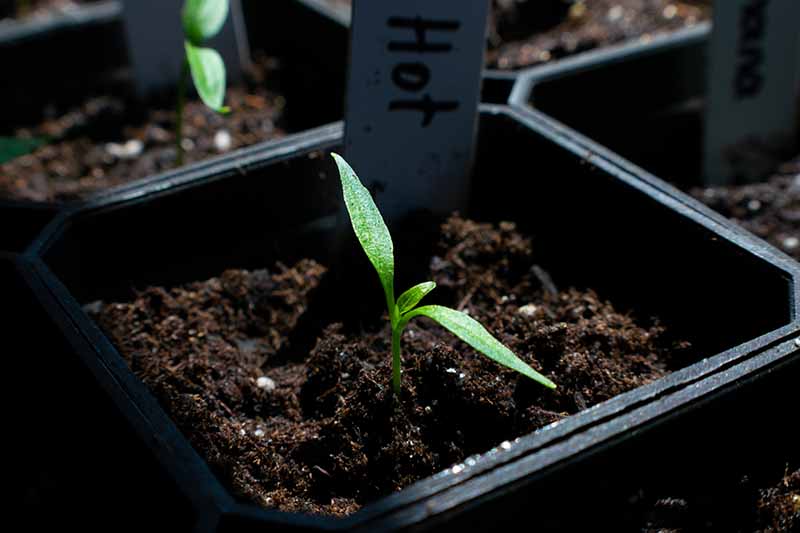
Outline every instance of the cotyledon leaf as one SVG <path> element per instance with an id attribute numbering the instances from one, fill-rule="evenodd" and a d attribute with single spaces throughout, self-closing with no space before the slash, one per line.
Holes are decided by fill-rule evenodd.
<path id="1" fill-rule="evenodd" d="M 218 33 L 224 24 L 229 12 L 229 0 L 186 0 L 182 13 L 182 21 L 184 33 L 189 41 L 198 46 Z"/>
<path id="2" fill-rule="evenodd" d="M 226 113 L 230 110 L 223 105 L 226 88 L 226 72 L 224 63 L 218 52 L 209 48 L 194 46 L 190 41 L 185 41 L 186 54 L 193 82 L 203 102 L 210 108 L 221 113 Z"/>

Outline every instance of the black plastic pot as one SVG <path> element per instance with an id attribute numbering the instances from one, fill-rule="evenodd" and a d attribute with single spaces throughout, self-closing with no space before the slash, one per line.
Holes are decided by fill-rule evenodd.
<path id="1" fill-rule="evenodd" d="M 346 83 L 348 48 L 349 44 L 350 6 L 343 4 L 337 5 L 326 0 L 281 0 L 270 3 L 252 1 L 245 4 L 247 20 L 265 21 L 271 31 L 283 36 L 277 41 L 287 46 L 301 48 L 306 55 L 318 58 L 320 71 L 334 75 L 335 85 L 326 89 L 337 93 L 340 102 Z M 594 51 L 584 52 L 527 69 L 513 70 L 485 69 L 483 75 L 482 101 L 486 103 L 506 104 L 518 78 L 526 72 L 535 71 L 551 72 L 552 67 L 558 73 L 562 68 L 569 69 L 571 65 L 592 63 L 595 57 L 615 57 L 622 48 L 633 51 L 637 54 L 650 55 L 651 42 L 638 42 L 611 46 Z M 676 46 L 688 39 L 693 39 L 695 35 L 706 35 L 711 27 L 707 22 L 693 27 L 653 38 L 658 48 L 665 43 L 675 43 L 666 46 Z M 304 28 L 310 39 L 298 38 L 297 27 Z M 257 46 L 261 45 L 258 33 L 252 32 L 251 38 Z M 281 20 L 297 20 L 297 25 L 280 24 Z M 700 59 L 696 57 L 687 62 L 691 65 Z M 634 79 L 631 86 L 636 86 L 641 80 Z M 667 85 L 672 84 L 674 80 L 668 80 Z M 291 19 L 286 18 L 287 13 L 291 15 Z M 570 105 L 562 101 L 560 105 Z"/>
<path id="2" fill-rule="evenodd" d="M 2 119 L 8 124 L 40 116 L 45 104 L 58 103 L 65 105 L 83 97 L 86 85 L 96 84 L 98 77 L 127 63 L 121 18 L 121 4 L 114 0 L 102 0 L 97 2 L 78 6 L 67 13 L 20 21 L 7 20 L 0 24 L 0 63 L 4 66 L 0 75 L 0 99 L 14 104 L 5 106 Z"/>
<path id="3" fill-rule="evenodd" d="M 548 514 L 549 494 L 563 494 L 562 472 L 605 450 L 626 446 L 629 454 L 638 455 L 639 435 L 664 420 L 691 412 L 721 387 L 751 379 L 755 369 L 795 357 L 798 330 L 796 264 L 727 222 L 710 218 L 675 190 L 663 192 L 622 168 L 617 157 L 593 154 L 565 133 L 510 107 L 483 105 L 470 216 L 483 220 L 515 220 L 524 231 L 534 234 L 541 265 L 553 274 L 557 285 L 593 288 L 620 308 L 660 317 L 678 337 L 691 340 L 698 359 L 682 370 L 519 439 L 507 450 L 498 449 L 373 503 L 344 520 L 279 513 L 233 500 L 81 306 L 89 302 L 127 297 L 130 289 L 210 278 L 227 268 L 255 268 L 308 256 L 329 264 L 332 228 L 339 205 L 338 181 L 326 153 L 342 144 L 340 124 L 175 173 L 171 177 L 110 195 L 60 215 L 28 251 L 36 297 L 59 325 L 70 346 L 189 501 L 198 530 L 249 531 L 269 526 L 282 530 L 359 530 L 430 529 L 442 524 L 483 531 L 518 519 L 529 525 Z M 591 475 L 592 470 L 576 468 L 576 476 Z"/>
<path id="4" fill-rule="evenodd" d="M 58 210 L 58 206 L 47 203 L 26 202 L 16 201 L 0 200 L 0 250 L 12 252 L 21 252 L 30 244 L 46 224 L 53 219 Z"/>
<path id="5" fill-rule="evenodd" d="M 40 284 L 33 273 L 31 263 L 22 256 L 0 252 L 0 325 L 5 381 L 2 390 L 6 431 L 5 453 L 6 457 L 5 482 L 12 497 L 6 519 L 27 531 L 43 531 L 63 528 L 66 523 L 87 530 L 99 530 L 112 526 L 114 530 L 141 531 L 158 519 L 171 529 L 184 525 L 191 508 L 179 492 L 173 480 L 169 479 L 102 388 L 103 381 L 90 372 L 90 367 L 81 364 L 57 325 L 56 320 L 34 296 L 34 287 Z"/>
<path id="6" fill-rule="evenodd" d="M 641 416 L 633 419 L 637 425 L 636 436 L 598 449 L 595 453 L 579 454 L 574 460 L 557 466 L 531 482 L 526 501 L 518 499 L 518 505 L 536 509 L 537 531 L 653 531 L 660 530 L 703 531 L 755 531 L 746 521 L 754 510 L 754 498 L 748 493 L 777 485 L 788 467 L 800 465 L 800 439 L 797 434 L 798 380 L 800 376 L 800 355 L 790 341 L 781 348 L 755 357 L 742 364 L 719 373 L 702 386 L 686 389 L 660 400 L 658 415 L 651 409 L 641 409 Z M 654 502 L 669 498 L 673 500 L 672 506 L 656 506 Z M 648 416 L 654 416 L 648 423 L 641 423 Z M 654 521 L 659 527 L 646 526 Z"/>
<path id="7" fill-rule="evenodd" d="M 83 101 L 87 87 L 98 87 L 99 79 L 111 75 L 111 71 L 127 64 L 120 5 L 116 2 L 99 2 L 80 9 L 75 16 L 47 25 L 33 23 L 24 31 L 17 29 L 5 41 L 0 33 L 0 59 L 9 78 L 0 84 L 0 95 L 9 92 L 7 101 L 16 102 L 4 116 L 7 125 L 17 120 L 34 123 L 45 108 L 43 101 L 51 102 L 54 94 L 61 94 L 70 103 Z M 321 68 L 316 56 L 290 43 L 299 37 L 269 30 L 269 26 L 276 23 L 278 28 L 299 27 L 285 21 L 303 21 L 304 7 L 295 4 L 281 13 L 279 19 L 270 14 L 263 28 L 255 17 L 251 25 L 254 51 L 263 50 L 278 57 L 281 63 L 279 84 L 286 95 L 291 97 L 284 119 L 284 127 L 292 133 L 340 120 L 343 116 L 344 97 L 337 73 Z M 65 203 L 41 203 L 0 198 L 0 250 L 21 252 L 57 211 L 70 207 Z M 242 2 L 249 16 L 258 16 L 253 7 L 268 3 L 255 0 Z M 46 58 L 48 68 L 32 68 L 37 58 Z M 95 193 L 95 198 L 114 193 L 115 189 Z M 71 89 L 59 85 L 63 79 L 74 85 Z M 31 71 L 31 77 L 21 75 Z"/>
<path id="8" fill-rule="evenodd" d="M 338 106 L 344 101 L 344 94 L 346 83 L 349 40 L 350 10 L 347 6 L 338 8 L 323 0 L 281 0 L 274 2 L 249 2 L 244 5 L 247 20 L 266 21 L 271 32 L 277 32 L 281 37 L 275 41 L 286 46 L 299 49 L 309 57 L 315 57 L 318 62 L 318 70 L 304 73 L 311 80 L 318 79 L 321 72 L 329 75 L 333 85 L 325 84 L 325 93 L 320 95 L 319 107 L 324 108 L 333 98 Z M 516 72 L 495 70 L 483 70 L 482 102 L 505 104 L 516 79 Z M 265 46 L 260 42 L 258 32 L 251 32 L 254 46 Z M 302 36 L 298 36 L 296 28 L 304 28 Z M 293 24 L 289 25 L 280 23 L 286 20 L 292 20 Z"/>
<path id="9" fill-rule="evenodd" d="M 605 147 L 649 172 L 682 186 L 700 184 L 702 157 L 702 130 L 706 69 L 706 49 L 710 36 L 710 26 L 706 24 L 656 39 L 646 45 L 625 45 L 589 53 L 523 72 L 509 100 L 513 106 L 534 108 L 552 122 L 569 128 Z"/>

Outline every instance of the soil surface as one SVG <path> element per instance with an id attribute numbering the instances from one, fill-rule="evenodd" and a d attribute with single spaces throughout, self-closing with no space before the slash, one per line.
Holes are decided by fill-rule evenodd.
<path id="1" fill-rule="evenodd" d="M 70 11 L 82 4 L 91 3 L 92 0 L 0 0 L 0 20 L 7 18 L 25 19 L 32 18 L 36 18 Z"/>
<path id="2" fill-rule="evenodd" d="M 134 371 L 155 394 L 181 430 L 224 483 L 240 498 L 287 511 L 347 515 L 365 504 L 494 447 L 665 375 L 688 353 L 689 344 L 672 339 L 656 319 L 636 320 L 588 290 L 558 289 L 536 262 L 534 244 L 510 223 L 480 224 L 454 216 L 442 225 L 439 242 L 430 263 L 430 276 L 439 286 L 427 299 L 467 311 L 518 355 L 559 385 L 552 391 L 485 358 L 430 321 L 417 319 L 408 326 L 403 340 L 403 390 L 399 403 L 391 393 L 389 325 L 374 328 L 325 322 L 340 320 L 343 316 L 308 321 L 323 298 L 326 268 L 310 260 L 260 271 L 228 271 L 216 278 L 173 288 L 150 287 L 128 302 L 90 306 L 94 315 Z M 301 347 L 298 336 L 317 339 L 311 350 Z"/>
<path id="3" fill-rule="evenodd" d="M 11 134 L 19 139 L 45 139 L 46 143 L 34 151 L 0 165 L 0 198 L 39 201 L 67 201 L 83 198 L 92 193 L 176 168 L 176 152 L 174 144 L 175 107 L 171 101 L 153 103 L 145 109 L 123 96 L 105 95 L 90 98 L 78 108 L 29 128 L 20 128 Z M 185 163 L 191 163 L 272 138 L 282 136 L 281 119 L 285 106 L 285 99 L 269 88 L 280 75 L 275 62 L 265 58 L 258 58 L 252 71 L 246 74 L 246 84 L 228 88 L 225 101 L 232 111 L 225 116 L 208 109 L 199 99 L 188 98 L 185 110 L 184 135 Z"/>
<path id="4" fill-rule="evenodd" d="M 510 70 L 531 66 L 592 49 L 634 39 L 647 40 L 658 34 L 691 26 L 710 18 L 712 0 L 492 0 L 492 10 L 488 33 L 487 67 Z M 351 4 L 350 0 L 326 0 L 339 8 Z"/>
<path id="5" fill-rule="evenodd" d="M 725 498 L 728 504 L 723 504 L 723 508 L 717 510 L 718 516 L 690 499 L 676 497 L 660 498 L 652 504 L 648 513 L 649 517 L 641 531 L 648 533 L 664 532 L 685 533 L 697 531 L 719 531 L 718 521 L 722 516 L 726 523 L 737 524 L 737 532 L 770 533 L 795 533 L 800 531 L 800 470 L 791 470 L 787 468 L 786 474 L 773 485 L 767 488 L 753 487 L 751 482 L 746 478 L 742 479 L 737 488 Z"/>
<path id="6" fill-rule="evenodd" d="M 691 191 L 692 195 L 723 215 L 730 218 L 754 234 L 771 243 L 796 259 L 800 260 L 800 155 L 792 160 L 780 166 L 773 176 L 764 182 L 754 184 L 696 189 Z"/>
<path id="7" fill-rule="evenodd" d="M 710 17 L 710 2 L 706 0 L 589 0 L 570 2 L 559 0 L 494 0 L 495 12 L 493 23 L 490 27 L 490 48 L 488 58 L 488 66 L 503 69 L 513 69 L 530 66 L 576 53 L 634 39 L 647 40 L 660 33 L 668 32 L 694 25 Z M 546 28 L 531 26 L 532 21 L 551 22 L 550 26 Z M 559 9 L 558 4 L 567 5 L 567 9 Z M 554 17 L 560 13 L 564 14 L 560 17 Z"/>

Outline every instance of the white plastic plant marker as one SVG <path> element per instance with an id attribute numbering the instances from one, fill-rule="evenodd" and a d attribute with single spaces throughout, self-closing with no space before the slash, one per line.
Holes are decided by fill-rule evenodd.
<path id="1" fill-rule="evenodd" d="M 351 54 L 346 107 L 345 155 L 366 186 L 377 193 L 377 202 L 384 216 L 390 220 L 420 208 L 443 214 L 465 207 L 469 189 L 469 178 L 476 133 L 489 0 L 354 0 L 351 36 Z"/>
<path id="2" fill-rule="evenodd" d="M 708 185 L 755 181 L 761 179 L 772 170 L 762 154 L 795 139 L 798 125 L 798 90 L 800 78 L 800 0 L 719 0 L 714 2 L 713 32 L 710 46 L 704 142 L 704 178 Z"/>
<path id="3" fill-rule="evenodd" d="M 167 90 L 176 86 L 180 77 L 182 63 L 185 57 L 184 38 L 181 17 L 184 0 L 123 0 L 123 18 L 130 60 L 132 65 L 138 93 L 143 96 L 162 90 Z M 230 13 L 218 35 L 208 41 L 208 45 L 219 52 L 225 63 L 228 83 L 240 80 L 244 66 L 248 65 L 250 60 L 246 29 L 239 0 L 230 0 Z"/>

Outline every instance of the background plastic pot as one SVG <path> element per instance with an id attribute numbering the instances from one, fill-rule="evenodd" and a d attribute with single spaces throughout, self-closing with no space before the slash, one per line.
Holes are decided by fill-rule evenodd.
<path id="1" fill-rule="evenodd" d="M 0 62 L 4 66 L 0 75 L 0 98 L 15 105 L 6 105 L 2 116 L 5 125 L 40 116 L 45 104 L 59 103 L 66 105 L 84 96 L 86 87 L 97 83 L 99 74 L 118 68 L 127 61 L 121 19 L 121 3 L 113 0 L 104 0 L 74 7 L 67 12 L 20 20 L 4 20 L 0 27 Z"/>
<path id="2" fill-rule="evenodd" d="M 42 119 L 48 105 L 67 106 L 76 104 L 85 98 L 87 88 L 110 82 L 112 72 L 127 62 L 121 18 L 121 4 L 114 0 L 104 0 L 74 7 L 66 13 L 57 12 L 43 17 L 18 20 L 6 19 L 0 26 L 0 64 L 4 65 L 0 73 L 0 100 L 14 104 L 4 106 L 1 135 L 11 135 L 14 124 L 36 122 Z M 50 203 L 16 201 L 0 198 L 0 250 L 21 252 L 58 210 L 58 206 Z"/>
<path id="3" fill-rule="evenodd" d="M 696 362 L 654 383 L 622 395 L 520 439 L 509 450 L 494 450 L 458 471 L 433 476 L 372 504 L 344 520 L 286 514 L 238 502 L 224 489 L 81 306 L 98 299 L 109 301 L 127 296 L 131 287 L 172 284 L 214 276 L 227 268 L 254 268 L 308 256 L 328 264 L 332 229 L 338 206 L 338 182 L 325 153 L 341 145 L 341 126 L 332 126 L 203 165 L 103 198 L 59 216 L 29 251 L 34 271 L 36 297 L 59 324 L 68 341 L 136 433 L 157 458 L 166 475 L 185 492 L 203 530 L 254 530 L 268 525 L 295 530 L 339 529 L 370 530 L 434 527 L 444 521 L 477 530 L 519 516 L 519 509 L 545 514 L 547 503 L 530 495 L 563 488 L 548 473 L 615 445 L 628 443 L 633 455 L 641 428 L 694 408 L 737 367 L 734 384 L 749 377 L 754 360 L 780 362 L 797 350 L 796 275 L 793 262 L 726 222 L 709 218 L 676 191 L 662 192 L 619 166 L 616 158 L 594 155 L 562 132 L 510 108 L 486 105 L 482 108 L 472 204 L 467 214 L 480 220 L 513 220 L 535 237 L 542 264 L 560 286 L 592 287 L 619 307 L 661 317 L 676 335 L 694 342 Z"/>
<path id="4" fill-rule="evenodd" d="M 710 25 L 703 25 L 655 39 L 647 45 L 626 45 L 590 53 L 524 72 L 512 92 L 511 105 L 523 107 L 529 106 L 616 153 L 651 173 L 682 186 L 701 184 L 703 100 L 705 92 L 706 49 L 710 36 Z"/>
<path id="5" fill-rule="evenodd" d="M 1 76 L 8 76 L 0 86 L 0 95 L 8 93 L 6 101 L 18 102 L 4 114 L 3 128 L 10 130 L 0 134 L 13 134 L 13 123 L 34 124 L 40 120 L 46 103 L 52 103 L 54 95 L 58 95 L 56 101 L 66 106 L 79 104 L 100 88 L 113 87 L 113 94 L 128 91 L 128 79 L 123 69 L 127 62 L 120 6 L 116 1 L 88 5 L 50 30 L 34 23 L 23 35 L 5 39 L 0 33 L 0 61 L 5 67 Z M 253 19 L 251 35 L 258 37 L 252 48 L 254 53 L 265 52 L 278 59 L 280 66 L 277 83 L 289 102 L 281 123 L 288 132 L 298 132 L 343 118 L 343 93 L 337 77 L 319 66 L 316 56 L 307 54 L 302 48 L 289 45 L 283 41 L 286 35 L 263 30 L 258 19 Z M 0 198 L 0 250 L 21 251 L 65 203 L 57 202 L 32 202 Z M 269 11 L 268 22 L 279 27 L 303 27 L 285 24 L 288 19 L 302 21 L 302 6 L 294 5 Z M 247 9 L 270 2 L 244 2 Z M 102 196 L 110 191 L 99 191 L 95 196 Z M 295 32 L 291 39 L 301 40 Z M 330 87 L 340 87 L 334 92 Z"/>
<path id="6" fill-rule="evenodd" d="M 0 94 L 17 103 L 4 114 L 4 127 L 20 123 L 31 124 L 37 122 L 48 104 L 55 103 L 64 108 L 83 102 L 89 88 L 126 86 L 124 68 L 128 61 L 121 16 L 121 5 L 115 0 L 84 5 L 71 14 L 48 22 L 21 22 L 0 33 L 0 62 L 8 66 L 0 76 Z M 259 0 L 242 0 L 251 49 L 254 53 L 263 52 L 280 61 L 280 85 L 289 102 L 285 124 L 289 131 L 297 132 L 339 120 L 344 116 L 344 97 L 348 43 L 347 20 L 324 2 L 284 0 L 266 2 Z M 62 208 L 64 204 L 23 202 L 0 198 L 0 221 L 7 222 L 0 230 L 0 250 L 21 251 L 41 229 L 51 214 Z M 487 71 L 483 89 L 483 101 L 505 103 L 513 85 L 514 77 L 511 73 Z M 47 63 L 48 69 L 33 66 Z M 99 50 L 96 43 L 103 43 Z"/>
<path id="7" fill-rule="evenodd" d="M 280 0 L 275 2 L 247 2 L 244 7 L 247 20 L 263 21 L 270 31 L 282 36 L 274 41 L 286 47 L 299 48 L 306 56 L 316 58 L 319 67 L 314 71 L 305 73 L 311 82 L 318 80 L 323 72 L 334 85 L 324 84 L 325 93 L 320 95 L 319 109 L 332 104 L 340 106 L 344 99 L 347 77 L 350 15 L 349 6 L 338 8 L 325 0 Z M 516 77 L 516 72 L 495 70 L 484 70 L 483 77 L 482 101 L 488 103 L 506 103 Z M 260 42 L 259 35 L 253 32 L 252 37 L 254 46 L 265 46 Z M 296 28 L 304 28 L 304 35 L 298 36 Z M 293 24 L 281 24 L 286 20 L 292 20 Z"/>
<path id="8" fill-rule="evenodd" d="M 317 57 L 322 71 L 334 74 L 338 84 L 328 90 L 341 93 L 346 85 L 347 64 L 351 5 L 349 1 L 323 0 L 280 0 L 270 3 L 252 1 L 244 5 L 248 20 L 261 21 L 269 26 L 269 30 L 283 36 L 279 41 L 288 46 L 302 48 L 308 55 Z M 484 84 L 481 101 L 488 103 L 506 104 L 511 90 L 518 77 L 526 69 L 506 70 L 492 68 L 484 70 Z M 294 26 L 281 24 L 280 20 L 286 20 L 284 13 L 290 13 L 298 23 L 297 27 L 308 28 L 307 37 L 298 36 Z M 699 23 L 690 30 L 680 30 L 654 38 L 659 40 L 692 31 L 707 32 L 709 23 Z M 554 59 L 543 68 L 595 52 L 581 52 L 577 50 L 565 59 Z M 637 42 L 626 45 L 632 47 L 648 47 L 643 36 Z M 609 45 L 599 50 L 616 49 L 620 45 Z M 553 16 L 555 14 L 542 12 L 539 17 Z M 253 34 L 254 43 L 258 43 L 259 35 Z M 531 67 L 535 69 L 544 67 Z"/>

